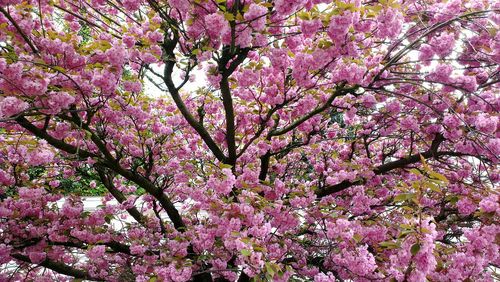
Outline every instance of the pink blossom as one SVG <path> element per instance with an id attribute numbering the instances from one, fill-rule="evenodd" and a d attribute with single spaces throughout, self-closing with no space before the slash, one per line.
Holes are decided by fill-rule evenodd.
<path id="1" fill-rule="evenodd" d="M 498 196 L 494 194 L 491 195 L 481 200 L 479 204 L 480 209 L 484 212 L 488 212 L 487 213 L 491 212 L 495 212 L 499 209 Z"/>
<path id="2" fill-rule="evenodd" d="M 6 58 L 0 58 L 0 72 L 6 71 L 5 70 L 7 67 L 7 63 L 5 59 Z"/>
<path id="3" fill-rule="evenodd" d="M 36 96 L 44 94 L 47 90 L 47 88 L 49 81 L 48 79 L 25 79 L 22 81 L 22 85 L 23 93 L 31 95 Z"/>
<path id="4" fill-rule="evenodd" d="M 35 166 L 37 166 L 49 163 L 53 161 L 54 157 L 54 153 L 50 150 L 44 149 L 40 149 L 42 150 L 37 150 L 30 152 L 29 157 L 28 155 L 29 164 Z"/>
<path id="5" fill-rule="evenodd" d="M 494 116 L 487 115 L 487 114 L 482 113 L 477 116 L 474 124 L 477 129 L 482 132 L 489 134 L 491 134 L 497 131 L 498 121 L 498 117 Z"/>
<path id="6" fill-rule="evenodd" d="M 229 27 L 228 28 L 228 23 L 222 14 L 214 13 L 205 16 L 204 19 L 206 26 L 206 30 L 208 35 L 214 39 L 214 40 L 221 36 Z"/>
<path id="7" fill-rule="evenodd" d="M 446 114 L 443 119 L 443 124 L 451 129 L 454 129 L 458 127 L 461 123 L 460 119 L 454 114 Z"/>
<path id="8" fill-rule="evenodd" d="M 0 17 L 0 119 L 0 264 L 19 264 L 1 271 L 0 280 L 63 281 L 73 278 L 59 272 L 72 268 L 91 280 L 122 281 L 134 277 L 139 281 L 245 280 L 245 275 L 281 282 L 292 280 L 343 281 L 492 281 L 491 265 L 499 261 L 497 214 L 500 210 L 498 192 L 500 151 L 498 73 L 500 58 L 500 33 L 495 33 L 500 19 L 495 1 L 392 1 L 369 3 L 358 0 L 321 0 L 221 1 L 167 0 L 159 3 L 140 0 L 115 1 L 110 6 L 103 0 L 91 0 L 85 10 L 64 1 L 56 8 L 51 1 L 0 0 L 5 12 Z M 90 211 L 79 193 L 102 192 L 102 203 Z M 48 270 L 49 260 L 59 265 Z"/>
<path id="9" fill-rule="evenodd" d="M 28 109 L 29 105 L 29 104 L 15 97 L 14 97 L 8 96 L 10 97 L 5 97 L 4 99 L 0 100 L 0 117 L 10 117 L 18 114 Z"/>
<path id="10" fill-rule="evenodd" d="M 348 32 L 350 25 L 351 27 L 352 21 L 352 16 L 353 15 L 350 14 L 346 15 L 337 15 L 332 17 L 327 32 L 331 39 L 337 41 L 343 41 L 345 36 Z"/>
<path id="11" fill-rule="evenodd" d="M 22 81 L 23 64 L 20 62 L 15 62 L 17 63 L 8 64 L 6 68 L 4 66 L 4 70 L 2 70 L 2 74 L 7 78 L 12 81 Z"/>
<path id="12" fill-rule="evenodd" d="M 122 67 L 124 63 L 128 60 L 128 53 L 126 49 L 122 46 L 120 45 L 116 45 L 118 46 L 114 46 L 106 51 L 106 54 L 111 65 L 115 66 L 116 67 Z"/>
<path id="13" fill-rule="evenodd" d="M 450 79 L 450 77 L 453 71 L 453 67 L 451 65 L 445 64 L 438 64 L 435 69 L 430 75 L 434 81 L 442 83 L 449 83 Z"/>
<path id="14" fill-rule="evenodd" d="M 455 35 L 452 33 L 443 32 L 443 33 L 436 37 L 434 37 L 430 40 L 429 45 L 431 45 L 433 50 L 438 56 L 443 57 L 444 57 L 448 55 L 452 52 L 453 47 L 455 44 Z"/>
<path id="15" fill-rule="evenodd" d="M 361 98 L 363 105 L 368 108 L 371 108 L 375 106 L 377 102 L 376 98 L 372 95 L 368 93 L 367 93 L 363 95 L 362 94 Z"/>
<path id="16" fill-rule="evenodd" d="M 158 268 L 156 271 L 159 277 L 166 281 L 182 282 L 187 281 L 190 279 L 192 272 L 191 268 L 185 267 L 184 267 L 177 269 L 177 268 L 174 264 L 170 264 L 168 267 Z"/>
<path id="17" fill-rule="evenodd" d="M 96 86 L 101 88 L 103 93 L 106 95 L 112 95 L 116 89 L 117 83 L 118 82 L 116 76 L 112 73 L 106 70 L 103 71 L 95 74 L 92 80 L 92 83 Z"/>
<path id="18" fill-rule="evenodd" d="M 42 252 L 35 251 L 28 253 L 29 258 L 33 263 L 38 264 L 42 263 L 46 258 L 46 253 Z"/>
<path id="19" fill-rule="evenodd" d="M 145 253 L 146 249 L 147 248 L 141 245 L 134 245 L 130 247 L 130 250 L 131 254 L 136 255 L 143 255 Z"/>
<path id="20" fill-rule="evenodd" d="M 4 264 L 10 261 L 11 259 L 10 255 L 11 249 L 11 247 L 3 243 L 1 244 L 0 245 L 0 263 L 3 264 Z"/>
<path id="21" fill-rule="evenodd" d="M 243 48 L 250 46 L 252 41 L 252 33 L 251 29 L 246 29 L 238 33 L 238 35 L 236 39 L 236 44 Z"/>
<path id="22" fill-rule="evenodd" d="M 315 20 L 305 20 L 301 21 L 301 30 L 303 35 L 308 38 L 309 37 L 311 37 L 323 26 L 321 20 L 317 19 L 313 19 Z"/>
<path id="23" fill-rule="evenodd" d="M 170 5 L 170 6 L 179 11 L 183 14 L 187 12 L 188 11 L 190 6 L 190 2 L 186 0 L 170 0 L 168 1 Z"/>
<path id="24" fill-rule="evenodd" d="M 297 7 L 304 1 L 300 0 L 276 0 L 274 4 L 275 4 L 276 11 L 277 11 L 279 15 L 285 16 L 290 14 L 296 11 Z"/>
<path id="25" fill-rule="evenodd" d="M 333 273 L 330 272 L 326 274 L 321 272 L 314 276 L 314 282 L 330 282 L 335 281 L 337 280 L 333 274 Z"/>
<path id="26" fill-rule="evenodd" d="M 134 12 L 139 9 L 141 2 L 138 0 L 123 0 L 123 4 L 126 9 L 131 12 Z"/>
<path id="27" fill-rule="evenodd" d="M 377 18 L 378 26 L 378 35 L 382 38 L 386 37 L 391 38 L 398 36 L 401 31 L 402 27 L 402 23 L 403 17 L 400 12 L 395 9 L 390 8 L 390 9 L 385 10 L 380 13 Z"/>
<path id="28" fill-rule="evenodd" d="M 407 130 L 419 131 L 418 130 L 418 121 L 413 116 L 409 116 L 404 118 L 400 121 L 401 128 Z"/>
<path id="29" fill-rule="evenodd" d="M 491 139 L 490 139 L 487 145 L 489 149 L 492 153 L 493 154 L 497 156 L 500 155 L 500 138 L 493 138 Z"/>
<path id="30" fill-rule="evenodd" d="M 464 215 L 468 215 L 472 213 L 477 209 L 477 205 L 473 202 L 467 197 L 464 197 L 457 202 L 457 207 L 460 214 Z"/>
<path id="31" fill-rule="evenodd" d="M 142 84 L 140 82 L 128 81 L 124 81 L 123 84 L 124 90 L 132 92 L 137 93 L 141 92 L 142 88 Z"/>
<path id="32" fill-rule="evenodd" d="M 94 260 L 102 258 L 104 256 L 106 247 L 102 245 L 98 245 L 91 248 L 91 249 L 87 251 L 87 255 L 90 259 Z"/>
<path id="33" fill-rule="evenodd" d="M 68 93 L 66 92 L 52 92 L 48 94 L 48 106 L 51 113 L 57 113 L 64 109 L 68 109 L 70 105 L 74 103 L 75 102 L 75 98 Z"/>
<path id="34" fill-rule="evenodd" d="M 422 44 L 419 51 L 419 60 L 428 61 L 433 57 L 435 53 L 433 49 L 430 45 L 426 44 Z M 427 64 L 430 64 L 430 62 L 427 62 Z"/>
<path id="35" fill-rule="evenodd" d="M 251 3 L 248 10 L 244 15 L 244 17 L 246 21 L 250 21 L 250 24 L 255 30 L 260 31 L 264 29 L 265 28 L 266 20 L 266 16 L 265 16 L 268 12 L 267 8 L 257 4 Z"/>
<path id="36" fill-rule="evenodd" d="M 13 176 L 12 176 L 4 170 L 0 169 L 0 184 L 5 186 L 9 186 L 14 184 L 15 181 Z"/>
<path id="37" fill-rule="evenodd" d="M 359 65 L 355 63 L 351 63 L 346 65 L 343 64 L 338 66 L 332 77 L 333 81 L 344 81 L 344 80 L 351 84 L 361 84 L 363 81 L 364 76 L 366 71 L 366 67 Z"/>
<path id="38" fill-rule="evenodd" d="M 123 36 L 122 40 L 125 45 L 127 48 L 131 48 L 135 45 L 136 41 L 134 37 L 130 35 L 127 35 Z"/>

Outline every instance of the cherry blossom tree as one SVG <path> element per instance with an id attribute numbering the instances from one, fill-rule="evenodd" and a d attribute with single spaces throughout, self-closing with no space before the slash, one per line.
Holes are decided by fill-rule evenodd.
<path id="1" fill-rule="evenodd" d="M 64 281 L 69 280 L 120 281 L 493 281 L 500 261 L 499 193 L 500 120 L 500 3 L 493 0 L 162 0 L 0 0 L 0 281 Z M 102 205 L 92 212 L 84 210 L 81 196 L 67 191 L 62 183 L 80 182 L 106 190 Z"/>

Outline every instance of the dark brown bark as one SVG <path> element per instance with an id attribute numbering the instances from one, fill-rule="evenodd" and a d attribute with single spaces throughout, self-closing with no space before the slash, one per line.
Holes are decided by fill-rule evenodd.
<path id="1" fill-rule="evenodd" d="M 93 277 L 87 272 L 67 265 L 63 263 L 51 260 L 52 259 L 46 259 L 37 265 L 53 270 L 58 273 L 76 278 L 88 280 L 93 281 L 104 281 L 104 280 Z M 12 257 L 23 262 L 32 263 L 28 256 L 20 254 L 11 254 Z"/>

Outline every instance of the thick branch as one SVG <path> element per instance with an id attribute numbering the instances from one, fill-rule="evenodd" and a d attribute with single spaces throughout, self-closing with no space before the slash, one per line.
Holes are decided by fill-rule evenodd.
<path id="1" fill-rule="evenodd" d="M 260 164 L 259 180 L 261 181 L 265 181 L 269 170 L 269 166 L 271 154 L 269 151 L 260 157 Z"/>
<path id="2" fill-rule="evenodd" d="M 37 265 L 53 270 L 58 273 L 76 278 L 88 280 L 93 281 L 104 281 L 103 279 L 99 279 L 91 276 L 90 274 L 85 271 L 69 266 L 63 263 L 51 260 L 47 258 L 42 262 Z M 26 256 L 21 254 L 11 254 L 12 257 L 18 260 L 28 263 L 32 263 L 30 259 Z"/>
<path id="3" fill-rule="evenodd" d="M 17 23 L 12 17 L 4 8 L 0 7 L 0 11 L 12 24 L 16 29 L 23 39 L 29 46 L 32 49 L 33 53 L 37 54 L 39 53 L 37 49 L 33 44 L 29 38 L 23 31 Z"/>
<path id="4" fill-rule="evenodd" d="M 393 57 L 389 59 L 390 53 L 386 54 L 384 59 L 388 59 L 387 63 L 384 66 L 375 76 L 370 84 L 370 86 L 376 81 L 380 78 L 381 74 L 391 66 L 398 61 L 409 51 L 415 46 L 426 36 L 438 30 L 447 26 L 456 21 L 480 15 L 486 13 L 499 11 L 497 10 L 485 10 L 483 11 L 477 11 L 461 15 L 448 20 L 443 22 L 437 23 L 432 26 L 421 35 L 419 36 L 409 44 L 396 53 Z M 395 48 L 391 48 L 391 52 L 392 50 Z"/>
<path id="5" fill-rule="evenodd" d="M 437 151 L 439 146 L 444 140 L 441 134 L 438 134 L 433 141 L 430 148 L 426 151 L 419 154 L 415 154 L 408 157 L 387 163 L 381 165 L 372 170 L 376 175 L 380 175 L 391 171 L 397 169 L 406 167 L 408 165 L 420 162 L 422 156 L 426 159 L 430 159 L 435 158 L 442 156 L 459 156 L 466 155 L 461 153 L 444 151 L 440 152 Z M 352 186 L 358 185 L 362 185 L 365 181 L 361 179 L 351 182 L 346 180 L 334 185 L 327 186 L 322 189 L 317 191 L 316 194 L 318 198 L 324 197 L 332 194 L 338 192 L 342 191 Z"/>
<path id="6" fill-rule="evenodd" d="M 97 158 L 99 157 L 95 154 L 74 146 L 63 141 L 55 138 L 50 135 L 46 132 L 29 122 L 24 116 L 20 116 L 15 119 L 17 123 L 27 130 L 34 134 L 37 137 L 46 140 L 48 143 L 56 148 L 61 150 L 70 154 L 78 155 L 79 157 L 84 159 L 89 158 Z"/>
<path id="7" fill-rule="evenodd" d="M 236 155 L 235 126 L 235 120 L 233 103 L 230 89 L 228 81 L 228 77 L 223 76 L 221 80 L 220 85 L 223 103 L 225 112 L 226 124 L 226 141 L 228 149 L 228 164 L 234 166 L 236 162 Z"/>
<path id="8" fill-rule="evenodd" d="M 123 168 L 117 163 L 109 163 L 107 162 L 103 164 L 121 175 L 127 179 L 134 182 L 144 189 L 158 200 L 160 204 L 165 210 L 170 219 L 174 225 L 175 229 L 182 232 L 185 231 L 185 225 L 178 211 L 174 205 L 168 197 L 164 194 L 162 190 L 157 187 L 149 180 L 139 174 L 130 171 Z"/>
<path id="9" fill-rule="evenodd" d="M 94 158 L 101 164 L 107 167 L 143 188 L 150 194 L 154 196 L 165 210 L 177 230 L 181 231 L 185 230 L 185 225 L 178 211 L 168 197 L 150 181 L 141 175 L 125 169 L 114 160 L 109 152 L 105 153 L 106 159 L 102 160 L 97 155 L 81 149 L 54 138 L 30 122 L 25 117 L 21 116 L 16 118 L 16 122 L 23 127 L 32 133 L 37 137 L 46 140 L 51 145 L 58 149 L 71 154 L 76 154 L 82 158 Z M 102 142 L 97 142 L 96 144 L 100 150 L 106 150 Z M 94 138 L 99 138 L 94 134 L 92 134 L 93 141 L 101 141 Z"/>
<path id="10" fill-rule="evenodd" d="M 233 60 L 228 68 L 226 68 L 227 61 L 233 56 L 227 52 L 223 52 L 223 57 L 219 63 L 219 70 L 222 76 L 220 83 L 220 88 L 222 96 L 223 104 L 225 112 L 226 124 L 226 140 L 228 148 L 228 164 L 235 166 L 237 155 L 236 151 L 235 130 L 236 132 L 235 123 L 235 119 L 233 101 L 228 81 L 229 77 L 235 70 L 245 59 L 248 54 L 249 50 L 247 47 L 246 49 L 242 49 L 235 59 Z M 229 49 L 227 46 L 225 50 Z"/>
<path id="11" fill-rule="evenodd" d="M 314 116 L 322 112 L 330 107 L 335 98 L 344 94 L 355 91 L 357 88 L 356 86 L 352 88 L 348 89 L 343 89 L 341 84 L 340 88 L 335 91 L 323 105 L 318 107 L 296 120 L 286 127 L 279 129 L 274 130 L 269 133 L 270 136 L 277 136 L 282 135 L 294 129 Z"/>
<path id="12" fill-rule="evenodd" d="M 119 203 L 122 203 L 126 201 L 126 198 L 121 191 L 118 190 L 114 185 L 111 177 L 106 174 L 103 168 L 96 168 L 97 171 L 102 183 L 113 196 Z M 132 207 L 127 209 L 127 212 L 139 223 L 144 226 L 145 226 L 146 222 L 146 220 L 142 214 L 138 211 L 136 207 Z"/>
<path id="13" fill-rule="evenodd" d="M 103 141 L 88 125 L 81 122 L 76 114 L 72 114 L 72 118 L 75 125 L 79 125 L 90 134 L 91 139 L 105 157 L 106 161 L 101 163 L 129 180 L 134 182 L 139 185 L 156 198 L 165 210 L 177 230 L 181 231 L 185 231 L 185 225 L 178 211 L 168 197 L 164 194 L 162 190 L 157 187 L 148 179 L 139 174 L 123 168 L 108 150 L 106 145 Z"/>
<path id="14" fill-rule="evenodd" d="M 175 58 L 174 49 L 178 39 L 170 40 L 165 35 L 165 42 L 163 47 L 165 54 L 166 58 L 164 60 L 165 64 L 164 75 L 163 79 L 177 107 L 183 116 L 190 125 L 199 135 L 215 156 L 220 162 L 226 163 L 226 157 L 222 151 L 215 142 L 212 138 L 208 132 L 192 115 L 180 96 L 178 88 L 175 85 L 172 79 L 172 75 L 175 64 Z"/>
<path id="15" fill-rule="evenodd" d="M 131 255 L 130 247 L 129 246 L 116 241 L 109 241 L 111 242 L 106 242 L 98 243 L 99 245 L 103 245 L 109 247 L 113 252 L 117 252 L 128 255 Z M 70 241 L 66 242 L 58 242 L 46 241 L 50 244 L 48 245 L 61 246 L 70 247 L 74 248 L 78 248 L 84 250 L 88 249 L 89 245 L 88 243 L 84 244 L 83 242 L 74 242 Z M 39 237 L 38 241 L 41 240 Z"/>

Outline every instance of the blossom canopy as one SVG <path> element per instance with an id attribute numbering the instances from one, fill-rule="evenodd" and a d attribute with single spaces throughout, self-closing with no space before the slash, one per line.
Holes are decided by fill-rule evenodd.
<path id="1" fill-rule="evenodd" d="M 490 281 L 498 279 L 500 231 L 499 221 L 500 91 L 500 2 L 492 0 L 336 0 L 0 0 L 0 280 L 32 281 L 290 281 Z M 94 193 L 103 198 L 96 210 L 87 210 L 83 196 Z"/>

